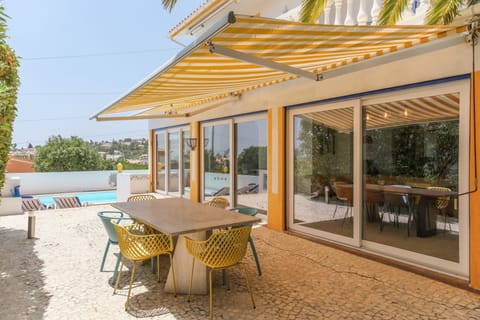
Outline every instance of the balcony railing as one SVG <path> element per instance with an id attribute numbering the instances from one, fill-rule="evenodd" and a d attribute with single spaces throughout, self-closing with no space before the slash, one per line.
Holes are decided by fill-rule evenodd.
<path id="1" fill-rule="evenodd" d="M 322 24 L 347 25 L 377 25 L 381 9 L 383 5 L 383 0 L 329 0 L 318 22 Z M 408 8 L 403 14 L 399 24 L 409 24 L 407 25 L 423 24 L 426 12 L 431 6 L 431 0 L 409 0 L 408 4 Z M 299 20 L 300 6 L 290 11 L 285 13 L 278 18 L 297 21 Z"/>

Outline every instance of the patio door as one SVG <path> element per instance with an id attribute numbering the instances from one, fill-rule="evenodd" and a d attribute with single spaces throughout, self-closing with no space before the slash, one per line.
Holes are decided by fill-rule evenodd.
<path id="1" fill-rule="evenodd" d="M 189 193 L 190 167 L 190 149 L 186 144 L 186 140 L 189 136 L 189 130 L 182 127 L 164 130 L 159 130 L 156 134 L 156 184 L 156 191 L 179 197 L 188 197 Z"/>
<path id="2" fill-rule="evenodd" d="M 203 145 L 203 151 L 201 155 L 202 171 L 202 186 L 203 194 L 202 201 L 208 202 L 212 198 L 216 196 L 224 197 L 229 201 L 230 207 L 252 207 L 257 209 L 259 213 L 266 213 L 268 200 L 267 191 L 267 117 L 263 114 L 238 117 L 223 121 L 202 124 L 201 130 Z"/>
<path id="3" fill-rule="evenodd" d="M 360 120 L 358 101 L 354 101 L 302 109 L 293 110 L 289 112 L 289 136 L 291 140 L 289 144 L 289 196 L 289 228 L 348 244 L 358 243 L 358 209 L 356 205 L 358 201 L 357 188 L 358 184 L 355 178 L 356 169 L 354 159 L 359 156 L 354 154 L 354 141 L 358 135 L 354 130 L 355 123 Z"/>
<path id="4" fill-rule="evenodd" d="M 375 96 L 364 95 L 354 100 L 289 109 L 287 115 L 288 135 L 287 174 L 288 181 L 287 206 L 288 228 L 320 238 L 356 247 L 412 264 L 468 278 L 469 216 L 468 195 L 457 196 L 469 189 L 469 80 L 463 80 L 390 92 Z M 446 196 L 439 196 L 437 192 L 447 192 Z"/>

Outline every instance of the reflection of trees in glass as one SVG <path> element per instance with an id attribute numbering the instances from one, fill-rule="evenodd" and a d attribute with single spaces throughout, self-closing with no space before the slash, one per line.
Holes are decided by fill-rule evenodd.
<path id="1" fill-rule="evenodd" d="M 302 119 L 297 130 L 295 154 L 295 171 L 297 191 L 306 192 L 310 192 L 309 187 L 315 188 L 331 184 L 332 180 L 339 178 L 350 182 L 352 178 L 352 133 L 341 133 L 334 129 L 318 124 L 306 119 Z"/>
<path id="2" fill-rule="evenodd" d="M 249 175 L 258 175 L 258 169 L 267 169 L 267 146 L 250 146 L 250 147 L 243 149 L 239 155 L 237 160 L 238 174 Z"/>
<path id="3" fill-rule="evenodd" d="M 458 121 L 445 121 L 399 127 L 370 130 L 366 132 L 365 142 L 367 174 L 374 175 L 401 176 L 421 177 L 432 181 L 436 179 L 447 179 L 457 181 L 457 171 L 459 135 Z"/>
<path id="4" fill-rule="evenodd" d="M 229 158 L 229 149 L 225 150 L 223 155 L 217 152 L 214 156 L 213 150 L 209 149 L 204 149 L 204 168 L 205 172 L 230 173 L 229 172 L 230 163 Z"/>

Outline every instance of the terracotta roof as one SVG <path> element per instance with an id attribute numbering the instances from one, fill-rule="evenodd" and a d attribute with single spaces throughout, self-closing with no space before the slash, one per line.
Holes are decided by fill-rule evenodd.
<path id="1" fill-rule="evenodd" d="M 32 160 L 16 158 L 10 157 L 7 163 L 6 170 L 7 173 L 23 173 L 34 172 L 33 166 L 33 162 Z"/>

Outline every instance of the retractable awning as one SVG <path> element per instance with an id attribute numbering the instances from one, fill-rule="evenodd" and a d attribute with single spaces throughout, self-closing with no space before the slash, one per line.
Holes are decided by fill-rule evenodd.
<path id="1" fill-rule="evenodd" d="M 248 91 L 301 77 L 307 78 L 320 83 L 324 79 L 371 67 L 373 63 L 385 63 L 417 54 L 421 52 L 450 46 L 464 41 L 463 33 L 468 29 L 464 26 L 355 26 L 308 24 L 251 16 L 236 15 L 232 12 L 198 39 L 183 50 L 145 80 L 120 98 L 96 114 L 92 118 L 100 121 L 178 117 L 187 117 L 215 107 Z M 410 47 L 418 47 L 413 52 Z"/>

